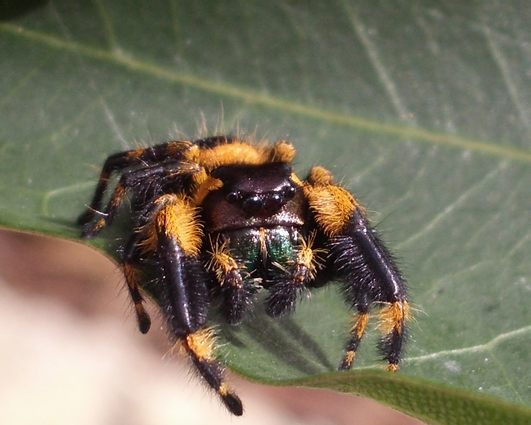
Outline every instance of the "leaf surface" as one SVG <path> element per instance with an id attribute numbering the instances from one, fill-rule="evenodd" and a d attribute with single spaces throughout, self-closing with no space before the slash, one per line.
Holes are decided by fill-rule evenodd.
<path id="1" fill-rule="evenodd" d="M 139 1 L 133 6 L 124 1 L 69 2 L 59 0 L 0 23 L 0 226 L 79 240 L 75 220 L 90 199 L 100 166 L 109 154 L 134 147 L 200 135 L 204 119 L 210 132 L 242 130 L 272 139 L 289 138 L 299 150 L 295 168 L 302 174 L 315 163 L 327 167 L 361 200 L 403 266 L 416 312 L 402 371 L 395 377 L 379 371 L 374 329 L 363 342 L 353 373 L 336 373 L 350 321 L 348 309 L 334 285 L 313 292 L 293 316 L 275 322 L 258 310 L 255 318 L 236 330 L 221 325 L 222 355 L 231 367 L 248 378 L 279 385 L 292 384 L 323 387 L 367 395 L 430 423 L 529 423 L 531 399 L 531 276 L 530 247 L 531 152 L 529 138 L 531 122 L 531 35 L 528 12 L 516 1 L 378 3 L 374 2 L 222 1 L 213 2 Z M 125 224 L 115 226 L 90 243 L 113 256 L 126 233 Z"/>

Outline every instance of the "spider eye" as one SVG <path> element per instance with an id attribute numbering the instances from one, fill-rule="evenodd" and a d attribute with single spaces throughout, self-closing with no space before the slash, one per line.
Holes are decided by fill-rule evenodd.
<path id="1" fill-rule="evenodd" d="M 229 192 L 226 196 L 226 201 L 230 203 L 234 203 L 238 201 L 240 198 L 241 197 L 239 192 Z"/>
<path id="2" fill-rule="evenodd" d="M 292 199 L 294 198 L 296 194 L 296 190 L 295 187 L 291 186 L 290 186 L 285 189 L 284 194 L 283 194 L 285 199 Z"/>
<path id="3" fill-rule="evenodd" d="M 242 210 L 246 212 L 248 214 L 255 214 L 259 212 L 262 208 L 263 207 L 263 203 L 259 196 L 254 195 L 256 196 L 250 196 L 245 199 L 242 204 Z"/>
<path id="4" fill-rule="evenodd" d="M 267 198 L 264 202 L 263 208 L 265 213 L 268 214 L 273 214 L 277 212 L 282 206 L 283 205 L 282 198 L 279 194 L 273 194 L 273 195 Z"/>

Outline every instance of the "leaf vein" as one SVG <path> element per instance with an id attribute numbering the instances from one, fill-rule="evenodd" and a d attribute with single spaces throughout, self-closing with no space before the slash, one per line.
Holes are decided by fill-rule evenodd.
<path id="1" fill-rule="evenodd" d="M 324 108 L 288 100 L 229 84 L 222 84 L 192 75 L 165 68 L 154 64 L 136 59 L 120 51 L 111 52 L 65 40 L 25 28 L 9 23 L 0 23 L 0 30 L 29 40 L 36 41 L 57 49 L 72 52 L 95 59 L 108 61 L 137 72 L 142 72 L 173 83 L 191 87 L 206 92 L 237 99 L 249 104 L 257 105 L 308 117 L 333 124 L 355 128 L 366 131 L 393 136 L 397 138 L 473 151 L 492 156 L 505 158 L 520 162 L 531 163 L 531 151 L 524 150 L 508 146 L 501 146 L 495 143 L 477 140 L 451 135 L 438 133 L 420 128 L 384 123 L 354 116 Z"/>
<path id="2" fill-rule="evenodd" d="M 413 357 L 404 358 L 404 362 L 410 363 L 414 362 L 418 363 L 443 357 L 467 354 L 493 350 L 495 346 L 509 339 L 523 335 L 527 333 L 531 333 L 531 325 L 530 325 L 501 334 L 495 337 L 486 343 L 468 347 L 458 349 L 442 350 L 434 353 Z"/>

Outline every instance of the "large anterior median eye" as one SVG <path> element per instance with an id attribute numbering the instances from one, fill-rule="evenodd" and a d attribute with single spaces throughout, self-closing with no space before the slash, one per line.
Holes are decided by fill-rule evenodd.
<path id="1" fill-rule="evenodd" d="M 269 215 L 274 214 L 282 207 L 284 203 L 280 194 L 274 193 L 266 197 L 263 202 L 263 211 L 264 213 Z"/>
<path id="2" fill-rule="evenodd" d="M 263 205 L 263 201 L 262 200 L 258 195 L 254 194 L 249 196 L 244 199 L 241 205 L 242 210 L 246 213 L 252 215 L 254 215 L 258 213 L 262 210 Z"/>
<path id="3" fill-rule="evenodd" d="M 281 193 L 273 192 L 268 192 L 261 194 L 249 194 L 248 196 L 244 197 L 241 203 L 241 208 L 246 214 L 253 215 L 268 216 L 276 214 L 286 202 Z"/>

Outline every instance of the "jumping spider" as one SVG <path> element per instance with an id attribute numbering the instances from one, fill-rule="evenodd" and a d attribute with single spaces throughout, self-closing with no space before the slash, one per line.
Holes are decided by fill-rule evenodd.
<path id="1" fill-rule="evenodd" d="M 143 149 L 132 150 L 111 155 L 105 162 L 90 206 L 77 222 L 84 227 L 83 238 L 92 238 L 112 222 L 127 193 L 131 194 L 131 205 L 134 228 L 121 253 L 121 263 L 130 295 L 133 301 L 140 331 L 147 334 L 151 321 L 144 308 L 139 275 L 150 269 L 154 275 L 149 291 L 156 299 L 167 322 L 172 338 L 182 345 L 200 374 L 217 393 L 230 412 L 240 416 L 244 410 L 239 398 L 225 383 L 222 368 L 215 356 L 213 330 L 206 326 L 212 298 L 220 299 L 226 320 L 232 325 L 240 324 L 252 309 L 254 296 L 261 288 L 268 292 L 265 309 L 270 316 L 277 317 L 293 311 L 304 288 L 320 286 L 334 280 L 342 281 L 345 295 L 355 312 L 350 336 L 339 370 L 350 369 L 368 322 L 371 306 L 379 307 L 379 328 L 383 333 L 378 347 L 391 372 L 398 369 L 409 311 L 403 279 L 387 250 L 369 224 L 364 210 L 349 192 L 335 183 L 330 172 L 319 166 L 313 167 L 304 181 L 294 174 L 291 164 L 296 152 L 291 143 L 281 140 L 272 145 L 256 144 L 237 137 L 218 136 L 193 141 L 174 141 Z M 100 212 L 105 191 L 114 172 L 118 173 L 119 179 L 106 207 Z"/>

